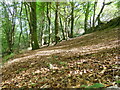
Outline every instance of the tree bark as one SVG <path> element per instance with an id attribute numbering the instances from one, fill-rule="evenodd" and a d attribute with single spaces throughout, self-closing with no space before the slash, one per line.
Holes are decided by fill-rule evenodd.
<path id="1" fill-rule="evenodd" d="M 98 24 L 99 26 L 101 23 L 100 16 L 102 13 L 105 6 L 104 2 L 105 3 L 104 1 L 103 4 L 103 5 L 99 13 L 97 18 Z"/>
<path id="2" fill-rule="evenodd" d="M 108 5 L 112 3 L 112 2 L 105 3 L 105 0 L 103 1 L 103 5 L 96 19 L 97 22 L 98 20 L 98 26 L 103 23 L 101 21 L 100 18 L 100 17 L 104 9 L 105 5 Z"/>
<path id="3" fill-rule="evenodd" d="M 55 15 L 55 46 L 58 42 L 59 41 L 58 37 L 59 39 L 58 32 L 59 28 L 58 17 L 58 10 L 59 2 L 56 2 L 56 6 Z"/>
<path id="4" fill-rule="evenodd" d="M 48 24 L 48 29 L 49 35 L 48 46 L 50 45 L 50 39 L 51 35 L 50 32 L 50 28 L 51 22 L 49 12 L 50 14 L 49 9 L 49 5 L 52 3 L 47 2 L 47 12 Z"/>
<path id="5" fill-rule="evenodd" d="M 2 3 L 2 4 L 4 8 L 5 16 L 6 20 L 5 18 L 5 25 L 8 27 L 4 27 L 5 32 L 6 36 L 6 38 L 8 46 L 8 51 L 7 49 L 8 54 L 11 54 L 13 52 L 14 40 L 15 28 L 16 22 L 15 21 L 17 10 L 17 6 L 15 2 L 13 2 L 13 7 L 14 5 L 13 10 L 12 12 L 9 7 L 9 6 L 6 5 L 8 4 Z M 9 14 L 11 14 L 12 17 L 11 18 Z"/>
<path id="6" fill-rule="evenodd" d="M 30 2 L 30 9 L 31 7 L 30 16 L 30 27 L 32 28 L 30 28 L 31 42 L 32 50 L 39 49 L 39 46 L 37 38 L 37 24 L 36 11 L 36 2 Z"/>
<path id="7" fill-rule="evenodd" d="M 92 28 L 94 32 L 95 24 L 95 17 L 96 11 L 97 1 L 94 2 L 94 6 L 93 19 Z"/>
<path id="8" fill-rule="evenodd" d="M 87 24 L 89 13 L 90 1 L 89 3 L 88 1 L 87 6 L 85 14 L 84 27 L 85 33 L 87 33 L 87 29 L 88 23 Z"/>
<path id="9" fill-rule="evenodd" d="M 20 27 L 20 29 L 21 31 L 19 35 L 18 47 L 18 51 L 20 48 L 20 44 L 22 33 L 22 20 L 21 22 L 22 16 L 21 17 L 22 13 L 23 5 L 23 3 L 20 3 L 22 4 L 21 6 L 20 15 L 19 13 L 20 17 L 20 21 L 19 19 Z"/>
<path id="10" fill-rule="evenodd" d="M 74 2 L 71 2 L 71 8 L 72 6 L 71 11 L 72 9 L 71 16 L 71 31 L 70 38 L 73 38 L 73 34 L 74 22 Z"/>
<path id="11" fill-rule="evenodd" d="M 63 36 L 63 40 L 65 40 L 65 36 L 63 27 L 62 22 L 61 16 L 60 18 L 59 16 L 60 20 L 60 23 L 62 31 Z"/>

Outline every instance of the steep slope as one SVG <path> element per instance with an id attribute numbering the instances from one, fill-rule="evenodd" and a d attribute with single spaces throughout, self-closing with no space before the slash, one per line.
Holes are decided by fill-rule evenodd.
<path id="1" fill-rule="evenodd" d="M 3 79 L 2 86 L 4 88 L 16 88 L 20 87 L 25 88 L 29 87 L 29 88 L 33 87 L 42 88 L 47 88 L 51 87 L 55 88 L 59 87 L 66 87 L 70 88 L 75 87 L 79 88 L 82 85 L 91 85 L 94 83 L 102 83 L 107 86 L 113 85 L 114 79 L 115 76 L 120 75 L 118 65 L 120 63 L 118 60 L 118 51 L 120 48 L 118 44 L 119 40 L 118 39 L 118 32 L 120 29 L 120 27 L 119 27 L 112 29 L 108 29 L 84 35 L 67 41 L 63 41 L 61 42 L 57 45 L 48 47 L 33 51 L 27 52 L 21 55 L 18 55 L 13 59 L 6 63 L 2 69 L 3 73 L 3 76 L 2 81 Z"/>

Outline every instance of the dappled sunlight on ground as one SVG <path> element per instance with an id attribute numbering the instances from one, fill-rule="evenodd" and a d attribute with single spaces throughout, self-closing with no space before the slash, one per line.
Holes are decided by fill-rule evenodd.
<path id="1" fill-rule="evenodd" d="M 38 51 L 37 53 L 33 53 L 33 55 L 23 57 L 14 59 L 10 61 L 7 61 L 9 62 L 5 65 L 13 64 L 11 63 L 18 62 L 24 62 L 24 59 L 26 62 L 27 59 L 32 58 L 36 58 L 34 57 L 38 58 L 37 57 L 39 58 L 39 56 L 44 56 L 45 55 L 46 56 L 51 55 L 57 53 L 61 53 L 61 56 L 63 54 L 64 56 L 64 53 L 70 54 L 71 53 L 80 53 L 82 55 L 93 53 L 97 52 L 101 50 L 106 49 L 117 47 L 118 45 L 119 40 L 115 40 L 117 41 L 106 42 L 104 43 L 100 43 L 96 45 L 92 45 L 86 46 L 80 47 L 82 46 L 78 47 L 69 49 L 56 49 L 50 50 Z"/>
<path id="2" fill-rule="evenodd" d="M 55 49 L 53 50 L 41 51 L 37 52 L 36 55 L 48 55 L 58 53 L 65 51 L 61 49 Z"/>
<path id="3" fill-rule="evenodd" d="M 111 30 L 113 31 L 103 31 L 103 33 L 98 33 L 100 32 L 89 34 L 79 37 L 66 41 L 61 42 L 57 45 L 39 49 L 37 50 L 31 51 L 22 55 L 17 57 L 17 58 L 9 60 L 2 68 L 3 68 L 3 79 L 2 86 L 5 87 L 19 88 L 25 86 L 30 88 L 34 87 L 43 88 L 48 88 L 50 87 L 55 88 L 59 87 L 60 88 L 66 87 L 71 88 L 78 88 L 82 85 L 91 85 L 94 83 L 103 83 L 107 86 L 114 85 L 113 81 L 114 77 L 112 76 L 118 75 L 119 70 L 118 62 L 119 64 L 118 58 L 118 54 L 117 49 L 119 49 L 119 45 L 118 42 L 120 42 L 115 34 L 116 34 L 117 31 Z M 104 34 L 105 32 L 109 33 L 109 35 Z"/>

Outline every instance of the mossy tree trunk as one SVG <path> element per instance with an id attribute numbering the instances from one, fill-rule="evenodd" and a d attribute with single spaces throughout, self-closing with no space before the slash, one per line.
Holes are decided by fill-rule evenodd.
<path id="1" fill-rule="evenodd" d="M 36 2 L 30 2 L 30 9 L 31 7 L 30 16 L 30 28 L 31 42 L 32 50 L 39 49 L 39 46 L 37 38 L 37 24 L 36 11 Z"/>

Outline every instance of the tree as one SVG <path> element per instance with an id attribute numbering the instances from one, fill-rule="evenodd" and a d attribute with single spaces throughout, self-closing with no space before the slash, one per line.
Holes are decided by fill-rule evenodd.
<path id="1" fill-rule="evenodd" d="M 30 27 L 29 25 L 30 29 L 31 41 L 32 50 L 39 49 L 39 46 L 37 38 L 37 24 L 36 11 L 36 2 L 29 2 L 30 6 Z"/>
<path id="2" fill-rule="evenodd" d="M 85 14 L 84 27 L 85 33 L 87 33 L 87 29 L 88 23 L 87 24 L 89 13 L 90 9 L 89 11 L 90 6 L 90 2 L 87 2 L 85 13 Z"/>
<path id="3" fill-rule="evenodd" d="M 50 29 L 51 23 L 50 16 L 49 5 L 51 8 L 51 3 L 47 2 L 47 13 L 48 25 L 48 30 L 49 36 L 48 45 L 49 47 L 50 41 Z"/>
<path id="4" fill-rule="evenodd" d="M 58 12 L 59 2 L 56 2 L 56 6 L 55 15 L 55 46 L 57 44 L 60 38 L 58 35 L 59 26 L 58 17 Z"/>
<path id="5" fill-rule="evenodd" d="M 20 46 L 21 36 L 23 31 L 22 24 L 22 19 L 21 21 L 22 17 L 23 5 L 23 3 L 21 3 L 20 16 L 20 21 L 19 19 L 20 25 L 20 27 L 21 31 L 19 37 L 18 48 L 19 50 Z"/>
<path id="6" fill-rule="evenodd" d="M 70 38 L 73 38 L 73 34 L 74 24 L 74 2 L 71 2 L 71 11 L 72 9 L 71 14 L 71 33 Z"/>
<path id="7" fill-rule="evenodd" d="M 98 20 L 98 27 L 101 23 L 102 25 L 102 20 L 101 22 L 100 17 L 104 9 L 105 5 L 110 5 L 112 2 L 105 3 L 105 0 L 103 2 L 103 3 L 102 7 L 96 19 L 97 22 Z"/>
<path id="8" fill-rule="evenodd" d="M 98 13 L 97 4 L 98 0 L 94 0 L 94 2 L 90 0 L 89 2 L 63 2 L 47 2 L 49 3 L 43 2 L 21 2 L 23 3 L 17 2 L 13 2 L 9 3 L 5 2 L 0 3 L 1 8 L 0 8 L 2 12 L 0 13 L 2 17 L 0 18 L 2 22 L 1 29 L 3 33 L 2 34 L 2 43 L 3 47 L 2 49 L 5 53 L 6 51 L 10 53 L 29 48 L 31 46 L 33 50 L 38 49 L 40 43 L 40 47 L 41 47 L 46 44 L 50 45 L 54 43 L 55 41 L 55 45 L 61 40 L 59 39 L 65 40 L 82 35 L 85 29 L 85 33 L 89 33 L 88 30 L 92 30 L 91 29 L 95 31 L 96 23 L 97 21 L 99 25 L 103 22 L 100 21 L 103 19 L 107 19 L 104 17 L 107 17 L 106 13 L 108 13 L 115 9 L 114 13 L 109 14 L 110 17 L 108 19 L 119 16 L 119 8 L 120 4 L 119 0 L 118 0 L 114 3 L 115 7 L 110 11 L 109 12 L 103 11 L 109 9 L 104 7 L 113 3 L 111 2 L 106 3 L 105 0 L 104 1 L 101 7 L 99 12 Z M 110 7 L 114 6 L 112 4 Z"/>
<path id="9" fill-rule="evenodd" d="M 92 26 L 93 31 L 95 27 L 95 17 L 96 11 L 97 1 L 94 2 L 93 15 L 93 17 Z"/>
<path id="10" fill-rule="evenodd" d="M 62 22 L 61 16 L 60 18 L 59 16 L 60 22 L 60 23 L 62 31 L 63 39 L 61 40 L 65 40 L 65 36 L 63 27 Z"/>
<path id="11" fill-rule="evenodd" d="M 16 23 L 15 18 L 16 20 L 17 7 L 17 3 L 13 2 L 12 5 L 13 3 L 13 9 L 12 7 L 13 10 L 10 9 L 9 5 L 7 5 L 7 4 L 3 2 L 2 4 L 4 8 L 4 15 L 5 19 L 3 21 L 3 26 L 6 38 L 8 46 L 8 51 L 7 49 L 8 54 L 11 54 L 13 51 L 14 41 L 15 29 Z"/>

